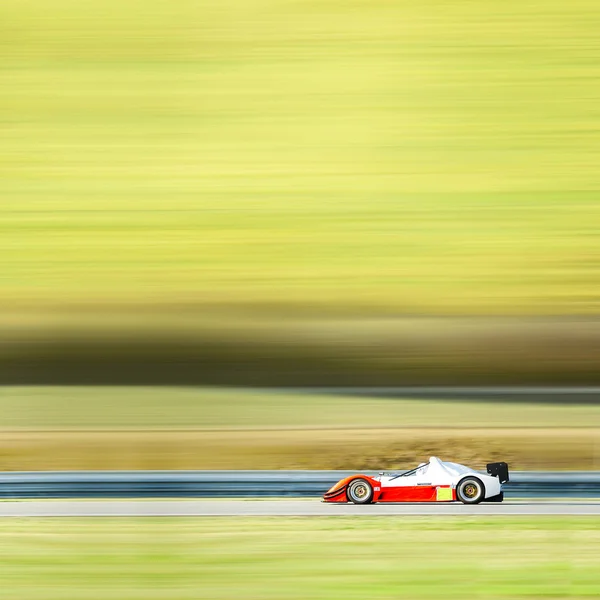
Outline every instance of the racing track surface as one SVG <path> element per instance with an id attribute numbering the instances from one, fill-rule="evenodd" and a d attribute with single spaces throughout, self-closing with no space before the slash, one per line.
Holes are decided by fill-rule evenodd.
<path id="1" fill-rule="evenodd" d="M 361 506 L 341 504 L 326 504 L 316 500 L 206 500 L 172 501 L 157 500 L 143 501 L 120 501 L 103 500 L 99 501 L 44 501 L 0 502 L 0 517 L 134 517 L 155 516 L 159 517 L 208 516 L 308 516 L 355 515 L 369 516 L 384 515 L 430 516 L 499 515 L 600 515 L 600 502 L 511 502 L 483 504 L 472 506 L 458 504 L 382 504 Z"/>

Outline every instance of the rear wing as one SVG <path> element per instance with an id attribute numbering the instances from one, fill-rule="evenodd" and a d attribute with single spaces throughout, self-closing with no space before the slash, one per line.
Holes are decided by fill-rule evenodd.
<path id="1" fill-rule="evenodd" d="M 505 483 L 509 481 L 509 471 L 507 463 L 503 462 L 498 462 L 496 463 L 490 463 L 486 465 L 487 471 L 488 474 L 493 477 L 498 477 L 501 484 Z"/>

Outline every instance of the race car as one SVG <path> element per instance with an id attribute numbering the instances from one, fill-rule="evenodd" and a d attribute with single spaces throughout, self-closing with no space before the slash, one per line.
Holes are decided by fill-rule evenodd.
<path id="1" fill-rule="evenodd" d="M 477 504 L 481 502 L 503 502 L 502 484 L 509 481 L 508 464 L 501 462 L 487 464 L 487 474 L 483 474 L 460 464 L 445 462 L 436 457 L 431 457 L 427 463 L 423 463 L 411 470 L 399 474 L 382 472 L 376 477 L 358 474 L 344 478 L 328 490 L 323 497 L 323 502 L 336 503 L 351 502 L 355 504 L 367 504 L 381 502 L 446 502 L 459 501 L 465 504 Z"/>

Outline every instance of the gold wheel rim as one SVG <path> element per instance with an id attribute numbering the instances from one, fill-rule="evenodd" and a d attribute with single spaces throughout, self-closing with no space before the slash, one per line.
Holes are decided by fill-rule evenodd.
<path id="1" fill-rule="evenodd" d="M 475 498 L 478 492 L 477 486 L 474 484 L 467 484 L 464 489 L 464 495 L 469 498 Z"/>

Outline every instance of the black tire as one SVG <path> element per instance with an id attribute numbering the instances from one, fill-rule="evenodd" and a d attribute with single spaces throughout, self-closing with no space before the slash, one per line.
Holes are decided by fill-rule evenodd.
<path id="1" fill-rule="evenodd" d="M 349 501 L 355 504 L 367 504 L 372 502 L 373 494 L 373 489 L 370 483 L 364 479 L 358 479 L 354 480 L 348 484 L 347 491 L 347 497 Z"/>
<path id="2" fill-rule="evenodd" d="M 456 487 L 456 491 L 457 499 L 464 504 L 477 504 L 481 502 L 485 499 L 485 487 L 482 481 L 476 477 L 468 476 L 461 480 Z"/>

